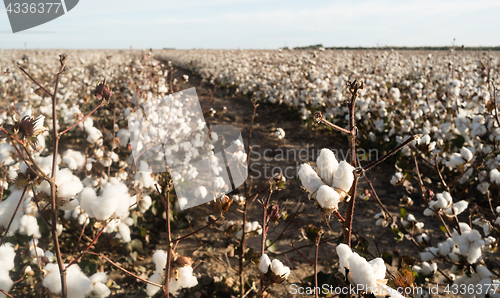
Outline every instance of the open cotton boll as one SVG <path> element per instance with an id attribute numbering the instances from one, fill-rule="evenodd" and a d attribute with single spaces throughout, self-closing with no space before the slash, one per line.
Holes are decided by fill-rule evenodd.
<path id="1" fill-rule="evenodd" d="M 20 223 L 20 219 L 24 213 L 20 210 L 17 211 L 19 212 L 15 212 L 23 193 L 23 191 L 19 190 L 13 190 L 16 188 L 12 188 L 12 193 L 8 197 L 8 198 L 0 202 L 0 226 L 3 226 L 4 230 L 8 228 L 10 222 L 10 227 L 8 231 L 7 230 L 7 235 L 10 236 L 14 234 L 18 230 Z"/>
<path id="2" fill-rule="evenodd" d="M 146 287 L 146 291 L 148 296 L 152 296 L 156 294 L 160 289 L 161 288 L 154 285 L 148 283 Z M 154 273 L 149 279 L 150 282 L 153 282 L 161 285 L 163 281 L 163 277 L 161 273 L 157 272 L 158 273 Z"/>
<path id="3" fill-rule="evenodd" d="M 8 293 L 13 285 L 14 284 L 11 278 L 10 277 L 8 270 L 1 270 L 0 268 L 0 289 Z M 2 298 L 6 297 L 6 295 L 0 292 L 0 298 Z"/>
<path id="4" fill-rule="evenodd" d="M 268 272 L 270 265 L 271 267 L 271 262 L 267 254 L 263 254 L 260 258 L 259 269 L 261 273 L 265 274 Z"/>
<path id="5" fill-rule="evenodd" d="M 399 172 L 396 172 L 391 178 L 390 183 L 395 186 L 399 184 L 403 179 L 404 177 L 403 173 Z"/>
<path id="6" fill-rule="evenodd" d="M 319 188 L 320 186 L 325 185 L 324 183 L 318 175 L 314 170 L 309 164 L 302 164 L 299 169 L 298 174 L 303 186 L 305 187 L 307 191 L 311 194 L 315 193 Z"/>
<path id="7" fill-rule="evenodd" d="M 1 246 L 0 247 L 0 271 L 4 270 L 8 271 L 13 269 L 15 265 L 14 263 L 14 259 L 16 255 L 13 247 L 11 243 L 6 243 Z"/>
<path id="8" fill-rule="evenodd" d="M 345 244 L 339 244 L 336 249 L 337 254 L 339 257 L 339 266 L 340 270 L 344 275 L 345 277 L 345 268 L 349 268 L 349 258 L 353 253 L 351 249 Z"/>
<path id="9" fill-rule="evenodd" d="M 335 173 L 333 180 L 332 187 L 341 189 L 347 193 L 350 189 L 354 180 L 353 170 L 355 169 L 355 168 L 345 161 L 341 161 Z"/>
<path id="10" fill-rule="evenodd" d="M 333 152 L 326 148 L 320 150 L 320 154 L 316 162 L 319 176 L 329 185 L 332 185 L 334 175 L 339 165 L 339 164 Z"/>
<path id="11" fill-rule="evenodd" d="M 147 211 L 151 206 L 152 204 L 152 200 L 150 196 L 148 195 L 144 195 L 140 201 L 139 200 L 138 207 L 141 213 L 143 213 Z"/>
<path id="12" fill-rule="evenodd" d="M 473 156 L 472 152 L 467 148 L 466 147 L 462 147 L 460 151 L 461 157 L 468 162 L 470 162 L 472 160 Z"/>
<path id="13" fill-rule="evenodd" d="M 89 187 L 85 187 L 80 193 L 79 196 L 80 206 L 83 211 L 88 214 L 89 217 L 95 217 L 92 211 L 93 206 L 95 201 L 97 197 L 96 193 L 94 189 Z"/>
<path id="14" fill-rule="evenodd" d="M 111 293 L 111 291 L 104 283 L 98 282 L 92 285 L 91 297 L 96 298 L 101 298 L 108 297 Z"/>
<path id="15" fill-rule="evenodd" d="M 74 264 L 67 269 L 66 279 L 67 281 L 67 286 L 68 298 L 83 298 L 89 295 L 92 290 L 92 284 L 88 277 L 87 277 L 81 272 L 80 267 L 76 264 Z M 47 274 L 45 276 L 42 285 L 55 295 L 61 293 L 61 284 L 58 265 L 51 263 L 46 265 L 43 269 Z"/>
<path id="16" fill-rule="evenodd" d="M 126 223 L 122 222 L 118 225 L 118 231 L 121 238 L 124 242 L 130 242 L 131 240 L 131 232 L 129 227 Z"/>
<path id="17" fill-rule="evenodd" d="M 111 293 L 110 289 L 105 285 L 108 279 L 107 274 L 104 272 L 98 272 L 94 274 L 89 278 L 92 284 L 92 288 L 91 297 L 99 298 L 103 298 L 109 296 Z"/>
<path id="18" fill-rule="evenodd" d="M 119 139 L 120 145 L 120 146 L 124 147 L 128 144 L 130 137 L 130 133 L 128 129 L 120 129 L 117 134 L 117 138 Z"/>
<path id="19" fill-rule="evenodd" d="M 453 204 L 453 211 L 451 207 L 445 210 L 445 212 L 449 215 L 453 215 L 453 212 L 457 215 L 461 214 L 462 212 L 466 210 L 468 206 L 468 202 L 464 200 L 462 200 L 458 202 Z"/>
<path id="20" fill-rule="evenodd" d="M 188 265 L 181 268 L 177 269 L 177 275 L 171 278 L 169 282 L 169 291 L 170 293 L 174 293 L 178 291 L 179 289 L 184 288 L 190 288 L 196 286 L 198 283 L 197 278 L 193 275 L 193 271 L 192 266 Z"/>
<path id="21" fill-rule="evenodd" d="M 290 271 L 289 267 L 283 265 L 282 262 L 277 259 L 274 259 L 271 263 L 271 269 L 275 275 L 280 276 L 286 278 L 289 276 L 290 272 Z"/>
<path id="22" fill-rule="evenodd" d="M 340 201 L 340 196 L 337 191 L 336 191 L 331 187 L 327 185 L 322 185 L 318 190 L 316 195 L 316 199 L 318 203 L 322 208 L 327 209 L 338 209 L 338 204 Z"/>
<path id="23" fill-rule="evenodd" d="M 24 215 L 20 218 L 20 222 L 19 233 L 24 235 L 36 237 L 34 238 L 41 238 L 41 235 L 36 217 L 35 217 L 31 215 Z"/>
<path id="24" fill-rule="evenodd" d="M 492 169 L 490 172 L 490 181 L 495 184 L 500 185 L 500 173 L 498 169 Z"/>
<path id="25" fill-rule="evenodd" d="M 163 272 L 164 269 L 166 265 L 167 258 L 167 254 L 162 250 L 157 250 L 153 255 L 152 257 L 153 261 L 155 264 L 156 271 L 154 272 Z"/>

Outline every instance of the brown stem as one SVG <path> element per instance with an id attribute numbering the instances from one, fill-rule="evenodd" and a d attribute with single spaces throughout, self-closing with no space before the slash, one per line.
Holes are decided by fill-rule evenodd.
<path id="1" fill-rule="evenodd" d="M 27 189 L 27 185 L 25 188 L 24 186 L 23 192 L 21 196 L 14 212 L 12 215 L 12 216 L 6 229 L 5 234 L 0 241 L 0 245 L 1 247 L 4 242 L 5 238 L 6 238 L 9 231 L 12 223 L 16 214 L 18 211 L 20 206 L 23 201 Z"/>
<path id="2" fill-rule="evenodd" d="M 315 290 L 318 289 L 318 281 L 317 277 L 318 269 L 318 255 L 319 245 L 322 233 L 318 233 L 318 238 L 315 244 L 315 257 L 314 270 L 314 274 L 315 292 L 315 297 L 318 298 L 319 293 L 317 292 L 320 292 Z"/>
<path id="3" fill-rule="evenodd" d="M 299 253 L 299 255 L 300 255 L 308 262 L 312 265 L 313 265 L 315 264 L 311 261 L 298 250 L 293 243 L 292 241 L 291 245 L 295 251 Z"/>
<path id="4" fill-rule="evenodd" d="M 91 247 L 95 243 L 106 228 L 111 220 L 108 220 L 105 226 L 101 228 L 101 229 L 94 239 L 91 242 L 81 254 L 67 265 L 66 268 L 68 268 L 79 261 L 85 252 L 87 252 Z"/>
<path id="5" fill-rule="evenodd" d="M 83 121 L 95 112 L 98 108 L 102 106 L 104 102 L 104 100 L 102 100 L 97 107 L 94 108 L 91 112 L 75 123 L 71 126 L 60 133 L 59 132 L 59 137 L 73 128 Z M 113 129 L 114 131 L 114 126 Z"/>
<path id="6" fill-rule="evenodd" d="M 212 225 L 222 218 L 222 216 L 220 216 L 212 222 L 206 225 L 201 228 L 190 233 L 184 236 L 180 237 L 176 239 L 171 240 L 172 243 L 174 243 L 189 237 Z"/>
<path id="7" fill-rule="evenodd" d="M 350 163 L 356 169 L 356 140 L 357 129 L 355 125 L 355 115 L 354 110 L 357 97 L 357 90 L 363 88 L 363 83 L 358 83 L 356 79 L 355 81 L 346 83 L 348 89 L 351 93 L 351 98 L 348 103 L 349 113 L 349 127 Z M 357 173 L 353 172 L 354 178 L 353 184 L 351 188 L 351 199 L 349 202 L 343 226 L 344 232 L 344 243 L 351 247 L 351 235 L 354 205 L 355 205 L 356 192 L 357 182 L 359 177 Z"/>
<path id="8" fill-rule="evenodd" d="M 59 138 L 57 131 L 57 96 L 59 84 L 62 73 L 65 69 L 65 65 L 66 55 L 60 55 L 60 61 L 61 67 L 56 77 L 56 81 L 53 95 L 52 96 L 52 122 L 53 126 L 52 130 L 53 140 L 53 157 L 51 179 L 50 183 L 51 191 L 51 206 L 52 218 L 51 229 L 57 261 L 59 269 L 61 282 L 61 294 L 62 298 L 67 298 L 66 273 L 61 254 L 59 241 L 57 233 L 57 207 L 56 186 L 55 181 L 56 177 L 57 161 Z"/>
<path id="9" fill-rule="evenodd" d="M 396 153 L 411 142 L 415 140 L 418 137 L 416 136 L 415 135 L 410 137 L 405 141 L 394 149 L 389 152 L 377 160 L 371 163 L 363 168 L 364 171 L 368 171 L 369 170 L 383 161 L 389 157 Z"/>
<path id="10" fill-rule="evenodd" d="M 156 286 L 160 288 L 162 287 L 161 285 L 150 281 L 139 276 L 125 269 L 116 263 L 114 262 L 106 256 L 104 254 L 100 253 L 89 252 L 85 252 L 85 253 L 94 255 L 99 256 L 99 257 L 104 259 L 112 265 L 119 269 L 120 270 L 142 281 L 152 285 Z"/>
<path id="11" fill-rule="evenodd" d="M 53 97 L 53 94 L 51 93 L 44 87 L 33 78 L 30 74 L 25 71 L 23 67 L 19 67 L 19 69 L 31 79 L 31 81 L 32 81 L 36 84 L 43 90 L 51 97 Z M 54 94 L 56 93 L 58 92 L 54 92 Z"/>
<path id="12" fill-rule="evenodd" d="M 334 124 L 330 122 L 323 117 L 322 113 L 318 111 L 315 115 L 316 121 L 321 122 L 330 127 L 334 129 L 349 135 L 352 133 L 350 131 Z"/>
<path id="13" fill-rule="evenodd" d="M 266 249 L 270 247 L 278 240 L 282 237 L 289 226 L 295 217 L 298 213 L 300 209 L 300 206 L 299 206 L 296 211 L 288 221 L 288 223 L 287 224 L 278 237 L 273 240 L 270 244 L 266 246 Z M 307 196 L 301 200 L 299 204 L 300 205 L 301 205 Z"/>
<path id="14" fill-rule="evenodd" d="M 169 283 L 170 267 L 171 259 L 172 245 L 171 238 L 170 215 L 170 187 L 167 188 L 167 196 L 166 200 L 159 189 L 157 184 L 154 185 L 156 189 L 161 198 L 166 210 L 166 219 L 167 241 L 167 257 L 165 269 L 164 280 L 164 286 L 162 287 L 163 293 L 163 297 L 169 298 Z"/>

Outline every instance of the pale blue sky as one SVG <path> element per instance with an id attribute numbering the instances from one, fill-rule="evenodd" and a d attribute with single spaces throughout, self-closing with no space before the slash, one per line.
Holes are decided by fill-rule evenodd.
<path id="1" fill-rule="evenodd" d="M 24 48 L 25 41 L 28 48 L 130 48 L 162 48 L 166 47 L 183 49 L 196 48 L 276 48 L 284 46 L 294 47 L 321 43 L 326 46 L 383 46 L 387 44 L 395 46 L 437 46 L 450 45 L 455 37 L 457 45 L 476 46 L 500 46 L 500 1 L 496 0 L 440 0 L 324 1 L 273 1 L 251 0 L 232 1 L 226 0 L 185 0 L 181 1 L 161 0 L 80 0 L 79 4 L 68 13 L 55 20 L 26 31 L 13 34 L 4 7 L 0 11 L 0 48 Z"/>

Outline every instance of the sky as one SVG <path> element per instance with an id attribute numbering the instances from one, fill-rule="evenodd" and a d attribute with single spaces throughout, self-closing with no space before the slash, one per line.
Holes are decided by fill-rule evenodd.
<path id="1" fill-rule="evenodd" d="M 4 5 L 0 11 L 0 49 L 23 48 L 33 49 L 42 48 L 99 49 L 130 49 L 165 48 L 188 49 L 198 48 L 219 49 L 274 49 L 286 46 L 291 47 L 322 44 L 327 47 L 360 46 L 368 47 L 385 46 L 451 46 L 455 38 L 455 45 L 476 46 L 500 46 L 500 0 L 386 0 L 376 1 L 360 0 L 326 1 L 242 0 L 238 1 L 220 0 L 185 0 L 181 1 L 163 0 L 81 0 L 76 7 L 64 15 L 52 21 L 22 32 L 13 34 Z"/>

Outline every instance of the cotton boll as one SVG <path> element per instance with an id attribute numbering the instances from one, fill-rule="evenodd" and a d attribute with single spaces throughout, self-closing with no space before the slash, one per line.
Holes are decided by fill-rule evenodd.
<path id="1" fill-rule="evenodd" d="M 260 258 L 260 262 L 259 269 L 261 273 L 266 274 L 268 271 L 271 264 L 271 262 L 267 254 L 263 254 Z"/>
<path id="2" fill-rule="evenodd" d="M 481 247 L 476 247 L 478 246 L 471 245 L 471 246 L 469 249 L 467 256 L 467 260 L 469 264 L 472 264 L 476 262 L 481 256 Z"/>
<path id="3" fill-rule="evenodd" d="M 111 293 L 111 291 L 104 283 L 98 282 L 92 285 L 91 297 L 96 298 L 101 298 L 108 297 Z"/>
<path id="4" fill-rule="evenodd" d="M 341 161 L 337 170 L 335 173 L 333 181 L 332 187 L 341 189 L 342 190 L 346 192 L 348 192 L 350 189 L 354 180 L 353 170 L 355 169 L 355 168 L 345 161 Z"/>
<path id="5" fill-rule="evenodd" d="M 85 213 L 87 213 L 89 217 L 95 217 L 92 211 L 94 204 L 95 200 L 96 202 L 97 197 L 96 193 L 94 189 L 89 187 L 87 187 L 83 189 L 79 195 L 80 206 Z"/>
<path id="6" fill-rule="evenodd" d="M 107 276 L 106 272 L 98 272 L 96 273 L 95 273 L 89 278 L 92 283 L 100 282 L 102 283 L 106 283 L 108 280 L 108 274 Z"/>
<path id="7" fill-rule="evenodd" d="M 318 175 L 309 164 L 304 164 L 300 166 L 298 174 L 303 186 L 305 187 L 307 191 L 311 194 L 315 193 L 324 183 L 320 178 Z"/>
<path id="8" fill-rule="evenodd" d="M 422 222 L 418 222 L 415 224 L 415 228 L 420 230 L 421 229 L 424 227 L 424 223 Z"/>
<path id="9" fill-rule="evenodd" d="M 425 216 L 430 216 L 434 215 L 434 211 L 429 208 L 426 208 L 423 213 Z"/>
<path id="10" fill-rule="evenodd" d="M 15 265 L 14 263 L 14 259 L 16 255 L 13 247 L 11 243 L 6 243 L 1 246 L 0 247 L 0 271 L 4 270 L 8 271 L 13 269 Z"/>
<path id="11" fill-rule="evenodd" d="M 36 238 L 41 238 L 41 235 L 37 221 L 35 217 L 31 215 L 24 215 L 20 218 L 20 222 L 19 233 L 28 236 L 32 236 Z"/>
<path id="12" fill-rule="evenodd" d="M 67 269 L 67 284 L 68 298 L 83 298 L 87 296 L 91 293 L 92 289 L 92 284 L 88 277 L 81 271 L 77 264 L 74 264 Z"/>
<path id="13" fill-rule="evenodd" d="M 367 263 L 370 264 L 372 266 L 375 278 L 380 280 L 385 279 L 386 269 L 385 263 L 384 263 L 383 259 L 379 258 L 376 258 L 372 260 Z"/>
<path id="14" fill-rule="evenodd" d="M 160 289 L 161 288 L 154 285 L 148 283 L 146 287 L 146 291 L 148 296 L 152 296 L 156 294 Z M 149 279 L 149 281 L 161 285 L 163 282 L 163 277 L 161 273 L 157 272 L 158 273 L 154 273 Z"/>
<path id="15" fill-rule="evenodd" d="M 8 270 L 0 270 L 0 289 L 4 290 L 5 292 L 9 292 L 13 284 L 14 284 L 11 278 L 10 278 Z M 4 298 L 6 296 L 2 293 L 0 293 L 0 298 Z"/>
<path id="16" fill-rule="evenodd" d="M 433 274 L 433 272 L 430 264 L 426 262 L 423 262 L 422 265 L 422 272 L 424 276 L 431 276 L 429 275 Z"/>
<path id="17" fill-rule="evenodd" d="M 460 201 L 454 204 L 454 209 L 455 215 L 459 215 L 460 214 L 467 209 L 468 205 L 468 202 L 463 200 Z M 447 214 L 452 215 L 448 210 L 451 210 L 451 208 L 445 210 Z"/>
<path id="18" fill-rule="evenodd" d="M 462 147 L 460 151 L 461 157 L 468 162 L 470 162 L 472 160 L 473 156 L 472 152 L 467 148 L 466 147 Z"/>
<path id="19" fill-rule="evenodd" d="M 338 204 L 340 200 L 340 196 L 334 189 L 327 185 L 322 185 L 318 190 L 316 195 L 316 199 L 318 203 L 322 208 L 327 209 L 338 209 Z"/>
<path id="20" fill-rule="evenodd" d="M 138 206 L 141 213 L 144 213 L 150 208 L 152 204 L 152 200 L 150 196 L 148 195 L 144 195 L 140 201 L 139 200 Z"/>
<path id="21" fill-rule="evenodd" d="M 195 286 L 199 283 L 198 282 L 195 276 L 193 276 L 193 271 L 192 266 L 188 265 L 181 268 L 177 269 L 177 274 L 178 278 L 174 277 L 171 278 L 169 282 L 169 289 L 170 293 L 174 293 L 178 291 L 179 289 L 184 288 L 190 288 Z"/>
<path id="22" fill-rule="evenodd" d="M 13 235 L 18 229 L 20 224 L 20 219 L 24 213 L 21 211 L 15 212 L 15 211 L 24 191 L 18 190 L 13 190 L 9 197 L 1 202 L 0 203 L 0 226 L 3 226 L 6 230 L 12 218 L 12 222 L 8 231 L 7 234 L 9 236 Z"/>
<path id="23" fill-rule="evenodd" d="M 391 178 L 390 183 L 395 186 L 399 184 L 403 180 L 404 176 L 403 173 L 399 172 L 395 173 Z"/>
<path id="24" fill-rule="evenodd" d="M 131 232 L 129 226 L 123 222 L 121 222 L 118 226 L 118 231 L 122 240 L 127 243 L 131 241 Z"/>
<path id="25" fill-rule="evenodd" d="M 498 169 L 492 169 L 490 172 L 490 181 L 495 184 L 500 185 L 500 173 Z"/>
<path id="26" fill-rule="evenodd" d="M 163 272 L 164 267 L 165 269 L 167 258 L 167 254 L 162 250 L 157 250 L 153 255 L 152 259 L 155 264 L 156 268 L 156 271 L 154 272 Z"/>
<path id="27" fill-rule="evenodd" d="M 345 244 L 339 244 L 336 249 L 337 254 L 339 257 L 339 266 L 340 270 L 344 275 L 345 277 L 345 268 L 349 268 L 349 258 L 353 253 L 349 247 Z"/>
<path id="28" fill-rule="evenodd" d="M 331 150 L 325 148 L 320 150 L 320 154 L 316 162 L 318 170 L 319 175 L 328 185 L 332 185 L 333 178 L 339 164 L 334 154 Z"/>

